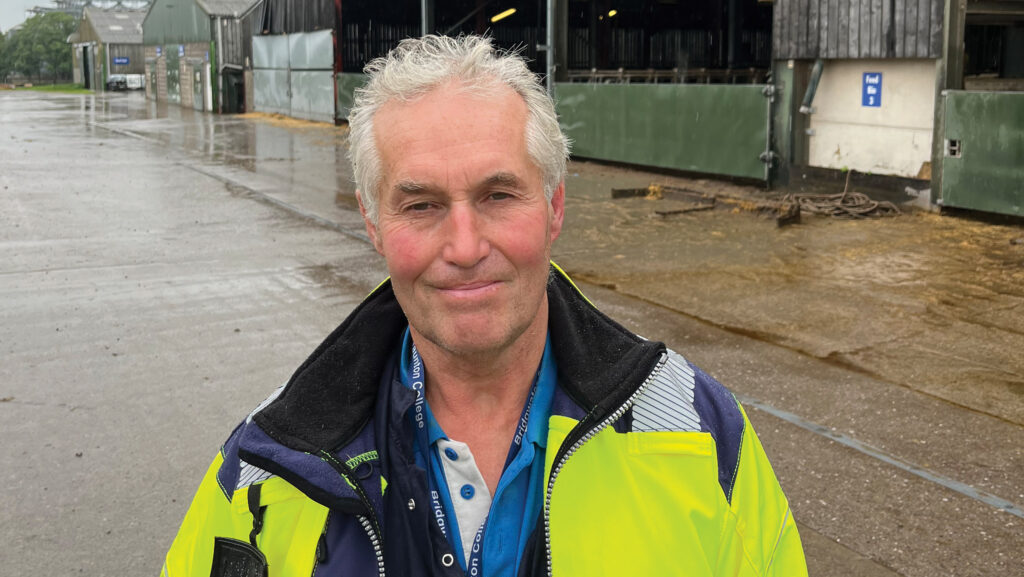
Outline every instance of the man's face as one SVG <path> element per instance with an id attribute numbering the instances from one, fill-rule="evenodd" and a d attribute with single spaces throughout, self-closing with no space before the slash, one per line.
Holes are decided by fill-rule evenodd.
<path id="1" fill-rule="evenodd" d="M 374 134 L 382 163 L 377 225 L 367 222 L 367 231 L 387 264 L 397 298 L 410 323 L 415 338 L 423 337 L 447 352 L 463 356 L 504 351 L 528 330 L 546 330 L 547 309 L 546 288 L 551 244 L 561 231 L 565 189 L 559 185 L 550 205 L 544 195 L 542 174 L 528 156 L 525 139 L 526 107 L 520 95 L 504 85 L 473 95 L 452 85 L 444 85 L 411 102 L 390 101 L 374 116 Z"/>

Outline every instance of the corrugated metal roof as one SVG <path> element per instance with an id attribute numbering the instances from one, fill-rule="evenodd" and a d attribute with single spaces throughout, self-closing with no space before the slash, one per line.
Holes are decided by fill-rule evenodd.
<path id="1" fill-rule="evenodd" d="M 262 0 L 196 0 L 196 3 L 208 14 L 212 16 L 225 16 L 240 17 L 244 15 L 255 5 Z"/>
<path id="2" fill-rule="evenodd" d="M 142 24 L 147 12 L 143 10 L 105 10 L 90 6 L 85 8 L 83 18 L 88 20 L 96 34 L 104 44 L 143 44 Z"/>

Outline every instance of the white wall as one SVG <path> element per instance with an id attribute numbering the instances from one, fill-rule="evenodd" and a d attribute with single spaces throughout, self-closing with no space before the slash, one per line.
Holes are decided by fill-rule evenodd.
<path id="1" fill-rule="evenodd" d="M 77 43 L 71 46 L 72 54 L 72 60 L 73 82 L 76 84 L 83 84 L 84 80 L 81 65 L 81 47 Z"/>
<path id="2" fill-rule="evenodd" d="M 915 60 L 830 60 L 826 62 L 813 105 L 815 111 L 810 117 L 809 164 L 813 166 L 910 177 L 916 177 L 925 162 L 930 162 L 935 99 L 936 61 L 919 59 Z M 862 106 L 862 86 L 864 73 L 882 73 L 881 107 Z"/>

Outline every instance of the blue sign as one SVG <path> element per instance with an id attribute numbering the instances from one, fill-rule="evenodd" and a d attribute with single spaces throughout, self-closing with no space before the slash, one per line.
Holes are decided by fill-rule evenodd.
<path id="1" fill-rule="evenodd" d="M 162 47 L 158 45 L 158 46 L 154 47 L 156 48 L 156 56 L 159 57 L 162 55 Z"/>
<path id="2" fill-rule="evenodd" d="M 178 48 L 178 56 L 180 57 L 184 57 L 185 55 L 185 49 L 183 45 L 179 45 Z"/>
<path id="3" fill-rule="evenodd" d="M 880 107 L 882 98 L 882 73 L 866 73 L 863 74 L 862 95 L 862 106 L 867 107 Z"/>
<path id="4" fill-rule="evenodd" d="M 129 57 L 113 57 L 113 64 L 115 65 L 128 66 L 130 61 Z"/>

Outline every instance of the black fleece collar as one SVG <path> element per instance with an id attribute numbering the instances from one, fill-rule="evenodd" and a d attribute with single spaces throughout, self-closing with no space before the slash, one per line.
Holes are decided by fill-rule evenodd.
<path id="1" fill-rule="evenodd" d="M 394 296 L 390 281 L 386 281 L 368 296 L 296 371 L 279 397 L 254 416 L 255 422 L 278 443 L 300 451 L 315 452 L 321 449 L 333 452 L 341 448 L 359 433 L 372 416 L 382 374 L 408 321 Z M 558 369 L 559 386 L 593 419 L 601 418 L 623 404 L 653 369 L 665 348 L 662 343 L 643 340 L 603 314 L 587 301 L 564 273 L 553 265 L 548 283 L 549 329 Z"/>

